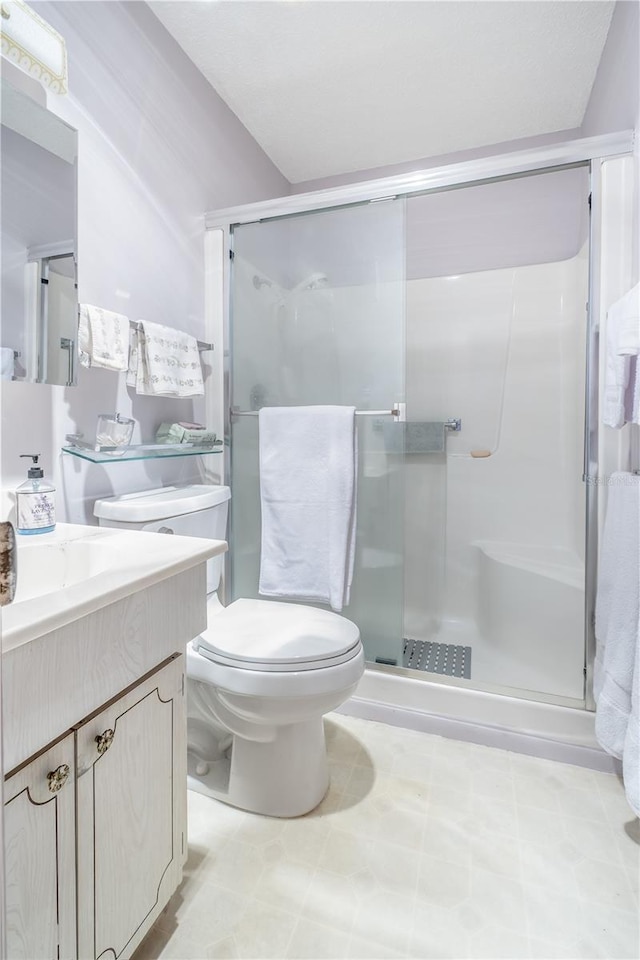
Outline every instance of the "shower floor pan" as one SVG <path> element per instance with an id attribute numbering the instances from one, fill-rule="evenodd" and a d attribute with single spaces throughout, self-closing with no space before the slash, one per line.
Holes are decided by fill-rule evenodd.
<path id="1" fill-rule="evenodd" d="M 471 657 L 472 647 L 466 646 L 409 639 L 405 638 L 403 650 L 403 667 L 444 675 L 471 679 Z"/>

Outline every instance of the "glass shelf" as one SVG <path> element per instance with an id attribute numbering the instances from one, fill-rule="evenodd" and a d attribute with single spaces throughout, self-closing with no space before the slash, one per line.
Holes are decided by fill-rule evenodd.
<path id="1" fill-rule="evenodd" d="M 63 446 L 62 451 L 90 462 L 103 464 L 139 460 L 161 459 L 218 454 L 223 451 L 223 444 L 221 440 L 213 444 L 199 445 L 185 443 L 179 444 L 143 444 L 124 447 L 103 448 L 97 450 L 90 446 L 76 445 Z"/>

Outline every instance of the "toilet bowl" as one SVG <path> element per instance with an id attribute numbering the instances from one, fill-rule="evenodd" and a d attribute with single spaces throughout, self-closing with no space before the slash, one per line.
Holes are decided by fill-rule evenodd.
<path id="1" fill-rule="evenodd" d="M 187 646 L 187 697 L 190 787 L 245 809 L 274 816 L 296 816 L 311 810 L 323 799 L 329 782 L 322 716 L 342 704 L 354 691 L 364 670 L 364 656 L 357 626 L 341 616 L 306 606 L 270 601 L 242 599 L 211 613 L 207 630 Z M 220 746 L 229 732 L 233 741 L 221 752 Z"/>
<path id="2" fill-rule="evenodd" d="M 330 783 L 322 716 L 341 705 L 354 691 L 364 671 L 364 653 L 357 625 L 337 614 L 302 604 L 268 600 L 240 599 L 223 608 L 217 596 L 223 561 L 219 556 L 207 563 L 207 630 L 188 644 L 186 653 L 187 699 L 188 787 L 245 810 L 277 817 L 299 816 L 314 808 L 323 798 Z M 230 490 L 226 487 L 192 485 L 166 488 L 97 501 L 93 511 L 103 525 L 224 539 Z"/>

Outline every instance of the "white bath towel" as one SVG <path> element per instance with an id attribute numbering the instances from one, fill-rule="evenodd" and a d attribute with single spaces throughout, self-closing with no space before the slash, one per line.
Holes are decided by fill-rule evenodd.
<path id="1" fill-rule="evenodd" d="M 638 688 L 640 681 L 640 476 L 621 472 L 612 474 L 599 565 L 596 611 L 596 657 L 594 673 L 594 693 L 596 701 L 596 736 L 605 751 L 622 760 L 624 781 L 628 800 L 636 815 L 640 815 L 640 708 Z"/>
<path id="2" fill-rule="evenodd" d="M 640 354 L 640 282 L 615 304 L 611 309 L 615 311 L 617 317 L 618 333 L 617 351 L 620 356 L 631 356 Z"/>
<path id="3" fill-rule="evenodd" d="M 630 383 L 633 387 L 633 392 L 631 410 L 631 414 L 629 418 L 630 422 L 640 425 L 640 354 L 633 356 L 629 356 L 630 366 L 630 371 L 629 375 Z"/>
<path id="4" fill-rule="evenodd" d="M 126 372 L 128 364 L 129 322 L 126 316 L 98 307 L 87 304 L 81 304 L 80 309 L 78 333 L 79 359 L 84 367 L 98 367 L 118 372 Z"/>
<path id="5" fill-rule="evenodd" d="M 134 387 L 138 395 L 182 397 L 199 396 L 205 394 L 197 339 L 180 331 L 148 321 L 140 321 L 140 329 L 136 328 L 132 333 L 127 384 Z"/>
<path id="6" fill-rule="evenodd" d="M 15 360 L 14 351 L 12 348 L 2 347 L 0 350 L 0 379 L 5 380 L 12 380 L 15 372 Z"/>
<path id="7" fill-rule="evenodd" d="M 605 346 L 605 372 L 603 398 L 603 421 L 605 425 L 616 428 L 620 428 L 629 422 L 640 423 L 640 368 L 638 364 L 638 353 L 640 349 L 640 313 L 639 306 L 640 288 L 637 286 L 611 306 L 607 313 L 605 328 L 606 333 Z"/>
<path id="8" fill-rule="evenodd" d="M 354 408 L 335 406 L 261 408 L 259 419 L 260 479 L 262 515 L 261 561 L 259 591 L 264 596 L 291 598 L 326 603 L 338 612 L 349 603 L 355 556 L 357 457 Z"/>
<path id="9" fill-rule="evenodd" d="M 628 383 L 627 394 L 625 398 L 626 416 L 626 421 L 640 424 L 640 286 L 639 283 L 611 308 L 614 312 L 617 335 L 616 349 L 618 355 L 628 361 Z"/>

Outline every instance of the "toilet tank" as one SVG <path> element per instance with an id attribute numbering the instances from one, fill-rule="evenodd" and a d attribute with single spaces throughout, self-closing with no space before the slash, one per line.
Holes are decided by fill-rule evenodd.
<path id="1" fill-rule="evenodd" d="M 155 532 L 220 540 L 225 540 L 230 492 L 229 486 L 190 484 L 165 487 L 97 500 L 94 505 L 94 514 L 98 519 L 101 526 L 123 529 Z M 218 591 L 222 571 L 223 555 L 207 560 L 207 594 Z"/>

